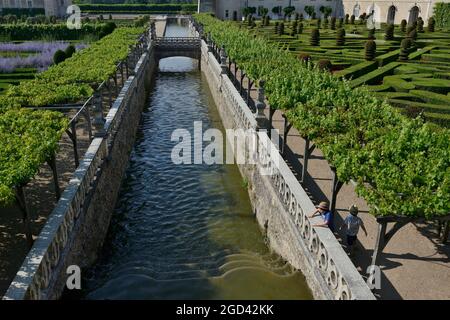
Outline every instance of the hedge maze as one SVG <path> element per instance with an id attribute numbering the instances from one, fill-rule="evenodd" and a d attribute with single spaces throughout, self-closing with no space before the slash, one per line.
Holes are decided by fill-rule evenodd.
<path id="1" fill-rule="evenodd" d="M 407 25 L 405 20 L 399 25 L 381 24 L 380 28 L 369 30 L 366 21 L 354 17 L 305 20 L 300 14 L 290 20 L 280 21 L 271 21 L 265 17 L 259 21 L 250 16 L 240 25 L 266 38 L 269 42 L 276 43 L 304 61 L 311 61 L 321 69 L 327 69 L 335 75 L 348 80 L 353 87 L 365 85 L 380 99 L 386 99 L 392 105 L 401 109 L 404 113 L 414 117 L 421 116 L 426 120 L 450 128 L 450 35 L 447 29 L 437 28 L 433 18 L 427 25 L 420 19 L 412 25 Z"/>

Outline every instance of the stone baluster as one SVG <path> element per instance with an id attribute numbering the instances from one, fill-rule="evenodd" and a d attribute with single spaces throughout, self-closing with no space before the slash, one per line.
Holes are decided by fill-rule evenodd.
<path id="1" fill-rule="evenodd" d="M 258 91 L 258 95 L 256 103 L 256 115 L 255 115 L 258 127 L 258 129 L 268 129 L 266 115 L 265 117 L 264 111 L 266 107 L 266 105 L 264 101 L 265 99 L 265 92 L 264 88 L 265 82 L 264 80 L 260 80 L 259 83 Z"/>
<path id="2" fill-rule="evenodd" d="M 156 38 L 156 29 L 155 24 L 153 21 L 151 24 L 151 31 L 150 29 L 151 36 L 151 40 L 155 40 Z"/>

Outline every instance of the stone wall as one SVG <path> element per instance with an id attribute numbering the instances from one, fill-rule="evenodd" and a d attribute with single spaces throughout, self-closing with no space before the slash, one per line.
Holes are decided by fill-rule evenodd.
<path id="1" fill-rule="evenodd" d="M 149 89 L 156 65 L 153 44 L 149 43 L 138 61 L 131 76 L 126 81 L 118 97 L 109 111 L 104 127 L 105 134 L 94 138 L 68 186 L 64 191 L 59 201 L 6 293 L 3 299 L 59 299 L 65 287 L 67 276 L 66 271 L 68 266 L 77 265 L 81 268 L 87 267 L 94 262 L 105 238 L 121 184 L 122 178 L 128 164 L 129 155 L 134 144 L 135 136 L 147 95 L 146 89 Z"/>
<path id="2" fill-rule="evenodd" d="M 316 299 L 357 299 L 370 300 L 375 299 L 371 291 L 330 230 L 326 228 L 312 228 L 311 224 L 315 223 L 320 218 L 311 219 L 307 217 L 315 208 L 312 202 L 276 149 L 266 133 L 262 133 L 258 139 L 258 151 L 268 165 L 264 167 L 260 165 L 238 165 L 242 175 L 248 182 L 248 190 L 250 198 L 257 221 L 266 234 L 270 248 L 279 254 L 294 267 L 302 271 Z M 206 43 L 202 40 L 202 51 L 201 68 L 205 75 L 223 123 L 226 129 L 257 129 L 256 114 L 252 113 L 246 103 L 240 95 L 225 72 L 226 65 L 221 65 L 209 50 Z"/>

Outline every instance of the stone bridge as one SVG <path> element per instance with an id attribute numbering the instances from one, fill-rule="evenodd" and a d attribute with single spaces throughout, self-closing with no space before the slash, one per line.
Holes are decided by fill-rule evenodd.
<path id="1" fill-rule="evenodd" d="M 169 57 L 181 56 L 195 59 L 200 60 L 201 56 L 201 42 L 200 38 L 196 37 L 156 37 L 154 41 L 155 55 L 156 59 L 158 60 Z"/>

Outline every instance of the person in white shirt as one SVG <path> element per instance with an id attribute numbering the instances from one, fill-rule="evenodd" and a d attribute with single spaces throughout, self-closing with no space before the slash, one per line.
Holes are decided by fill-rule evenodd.
<path id="1" fill-rule="evenodd" d="M 349 209 L 349 215 L 344 219 L 344 223 L 339 230 L 341 230 L 344 226 L 346 229 L 346 240 L 350 255 L 353 255 L 354 245 L 357 239 L 357 235 L 360 227 L 361 227 L 367 237 L 367 232 L 362 219 L 357 216 L 359 211 L 357 206 L 353 205 Z"/>

